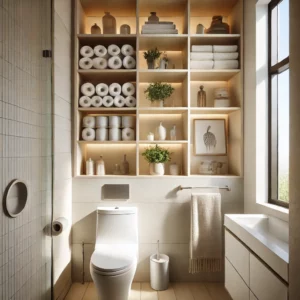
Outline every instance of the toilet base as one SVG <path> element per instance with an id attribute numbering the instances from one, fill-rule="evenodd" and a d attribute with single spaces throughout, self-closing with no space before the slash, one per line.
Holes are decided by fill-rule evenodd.
<path id="1" fill-rule="evenodd" d="M 131 269 L 121 274 L 117 275 L 105 275 L 101 274 L 94 269 L 90 263 L 90 268 L 91 276 L 95 285 L 98 295 L 101 300 L 128 300 L 129 294 L 131 289 L 131 285 L 137 268 L 137 264 L 134 264 Z"/>

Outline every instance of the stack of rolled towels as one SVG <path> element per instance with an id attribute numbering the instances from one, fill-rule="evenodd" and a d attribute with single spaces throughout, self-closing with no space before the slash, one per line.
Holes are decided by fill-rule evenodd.
<path id="1" fill-rule="evenodd" d="M 190 60 L 191 58 L 190 67 L 192 69 L 238 69 L 239 65 L 238 58 L 239 55 L 237 51 L 239 46 L 235 45 L 192 45 L 191 49 L 191 53 Z"/>
<path id="2" fill-rule="evenodd" d="M 95 69 L 119 69 L 123 68 L 128 69 L 134 69 L 136 66 L 136 61 L 134 57 L 135 53 L 134 49 L 131 45 L 127 44 L 123 45 L 121 48 L 114 44 L 107 47 L 102 45 L 98 45 L 93 48 L 89 46 L 83 46 L 80 50 L 80 54 L 82 57 L 79 61 L 79 68 L 86 70 L 94 68 Z"/>
<path id="3" fill-rule="evenodd" d="M 113 83 L 109 85 L 104 83 L 100 83 L 95 86 L 91 83 L 87 82 L 81 86 L 81 93 L 82 95 L 79 99 L 79 106 L 82 107 L 110 107 L 119 107 L 117 108 L 126 107 L 136 107 L 136 98 L 134 97 L 136 90 L 135 85 L 130 82 L 124 83 L 122 86 L 118 83 Z"/>
<path id="4" fill-rule="evenodd" d="M 130 141 L 135 140 L 135 116 L 95 116 L 97 117 L 89 116 L 85 116 L 82 121 L 83 128 L 82 133 L 82 139 L 85 141 L 95 141 L 93 140 L 102 141 Z"/>

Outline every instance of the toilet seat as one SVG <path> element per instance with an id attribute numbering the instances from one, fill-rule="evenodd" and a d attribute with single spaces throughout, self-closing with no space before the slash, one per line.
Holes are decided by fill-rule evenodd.
<path id="1" fill-rule="evenodd" d="M 98 244 L 96 248 L 92 255 L 91 260 L 91 265 L 96 272 L 104 275 L 111 276 L 118 275 L 126 272 L 134 266 L 137 262 L 137 245 L 129 244 Z"/>

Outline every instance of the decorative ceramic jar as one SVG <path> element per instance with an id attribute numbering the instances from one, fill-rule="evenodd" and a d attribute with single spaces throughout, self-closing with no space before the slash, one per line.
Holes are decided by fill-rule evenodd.
<path id="1" fill-rule="evenodd" d="M 166 140 L 166 129 L 162 124 L 162 122 L 160 122 L 160 124 L 157 128 L 156 130 L 157 134 L 157 140 Z"/>
<path id="2" fill-rule="evenodd" d="M 172 163 L 171 165 L 170 163 L 169 170 L 170 175 L 176 176 L 180 174 L 180 169 L 178 164 L 176 163 Z"/>
<path id="3" fill-rule="evenodd" d="M 164 175 L 165 170 L 164 167 L 164 163 L 150 163 L 150 175 L 160 176 Z"/>
<path id="4" fill-rule="evenodd" d="M 86 162 L 86 175 L 94 175 L 94 162 L 90 157 Z"/>
<path id="5" fill-rule="evenodd" d="M 205 28 L 202 24 L 198 24 L 196 29 L 196 33 L 199 34 L 204 34 L 205 32 Z"/>
<path id="6" fill-rule="evenodd" d="M 105 175 L 105 163 L 102 156 L 100 156 L 100 158 L 96 163 L 96 175 L 102 176 Z"/>
<path id="7" fill-rule="evenodd" d="M 103 33 L 106 34 L 116 34 L 116 20 L 111 14 L 110 16 L 110 12 L 105 12 L 105 14 L 102 19 L 103 27 Z"/>
<path id="8" fill-rule="evenodd" d="M 172 140 L 176 140 L 176 125 L 173 125 L 172 129 L 170 131 L 170 139 Z"/>
<path id="9" fill-rule="evenodd" d="M 148 22 L 151 23 L 159 23 L 159 17 L 157 17 L 156 12 L 150 12 L 150 16 L 148 18 Z"/>
<path id="10" fill-rule="evenodd" d="M 99 26 L 95 23 L 91 28 L 91 34 L 101 34 L 101 30 Z"/>
<path id="11" fill-rule="evenodd" d="M 129 25 L 125 24 L 123 24 L 122 26 L 121 24 L 120 30 L 120 34 L 129 34 L 131 33 L 131 29 Z"/>
<path id="12" fill-rule="evenodd" d="M 150 133 L 147 135 L 147 140 L 150 141 L 154 141 L 154 134 L 152 132 L 148 132 Z"/>

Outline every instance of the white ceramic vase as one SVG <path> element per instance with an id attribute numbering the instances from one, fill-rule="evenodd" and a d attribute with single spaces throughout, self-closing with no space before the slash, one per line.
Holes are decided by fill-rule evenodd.
<path id="1" fill-rule="evenodd" d="M 159 126 L 158 126 L 156 131 L 157 135 L 157 140 L 166 140 L 166 136 L 167 134 L 166 129 L 162 124 L 162 123 L 161 121 Z"/>
<path id="2" fill-rule="evenodd" d="M 150 175 L 160 176 L 164 175 L 165 170 L 164 167 L 164 163 L 150 163 Z"/>

